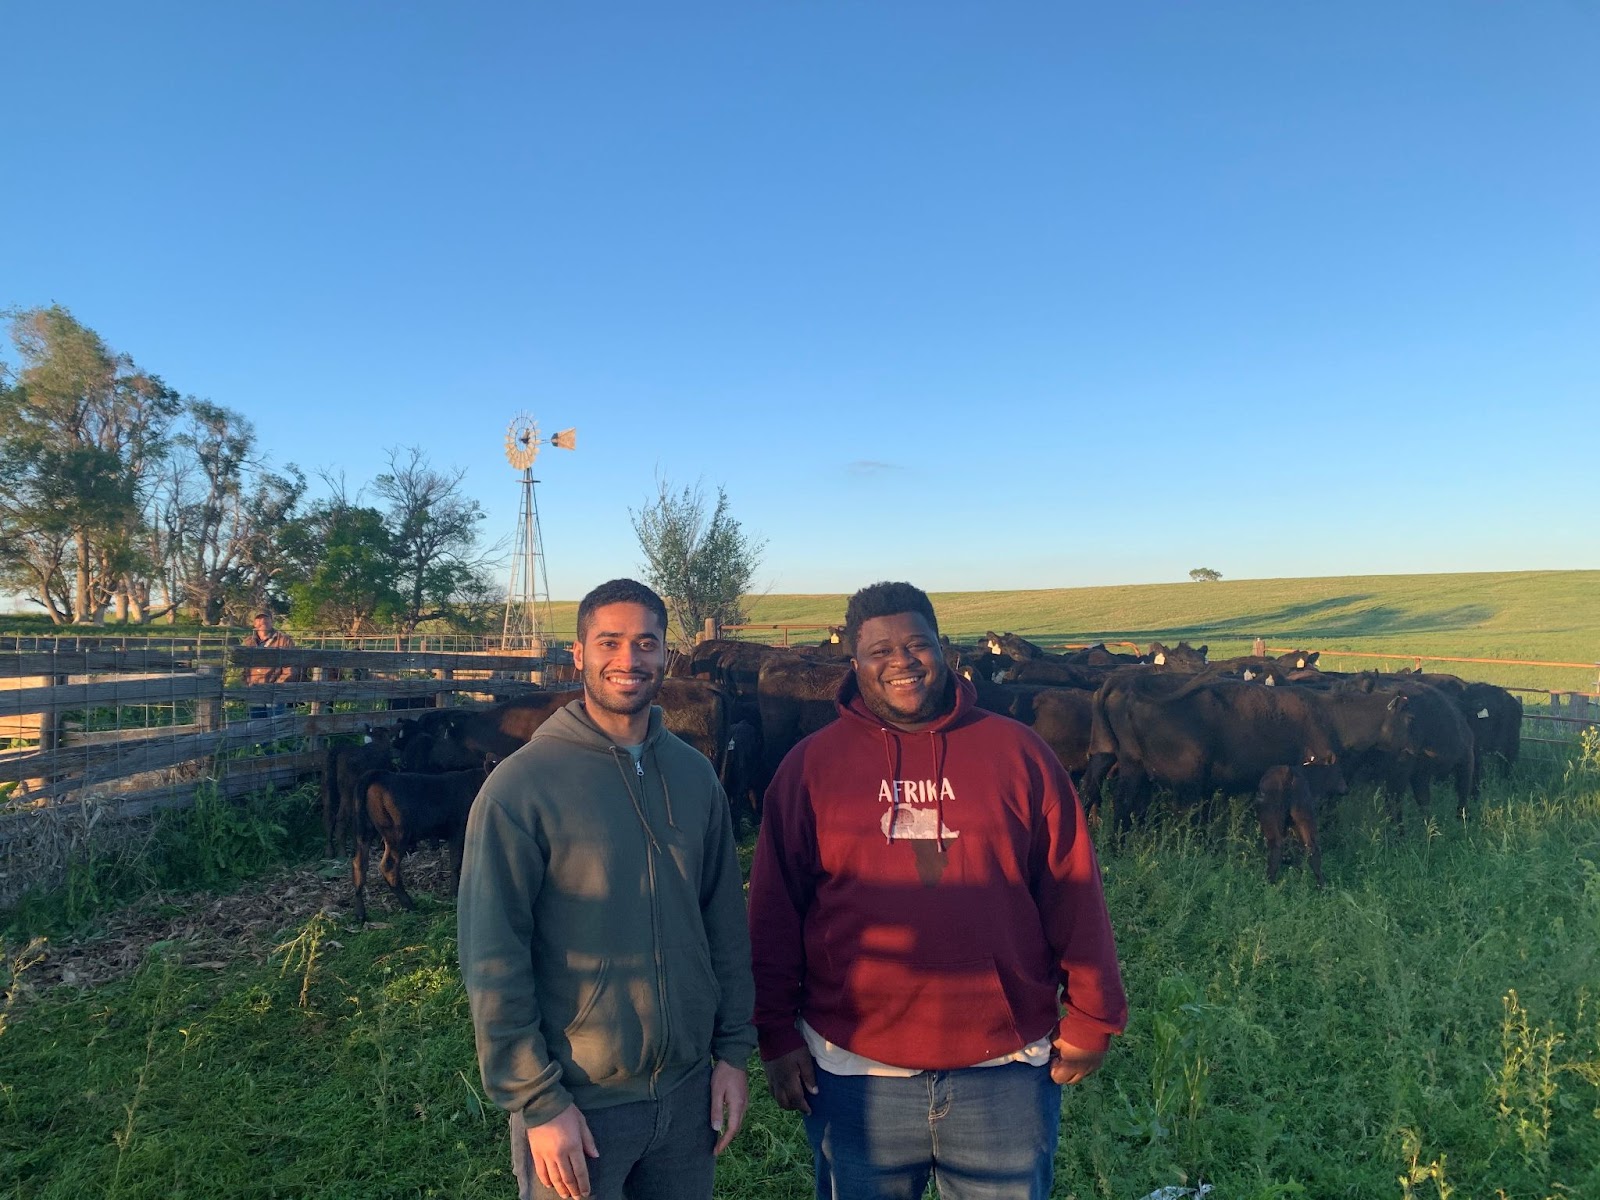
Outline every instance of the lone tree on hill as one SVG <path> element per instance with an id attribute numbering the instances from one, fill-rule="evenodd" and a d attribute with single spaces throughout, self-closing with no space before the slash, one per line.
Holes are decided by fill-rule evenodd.
<path id="1" fill-rule="evenodd" d="M 745 616 L 740 600 L 750 589 L 765 543 L 750 538 L 729 512 L 725 489 L 719 486 L 709 514 L 707 498 L 700 483 L 675 490 L 665 478 L 657 478 L 657 497 L 630 517 L 645 558 L 645 580 L 664 598 L 674 627 L 675 641 L 691 647 L 708 617 L 722 624 L 739 624 Z"/>
<path id="2" fill-rule="evenodd" d="M 1205 567 L 1201 567 L 1190 570 L 1189 576 L 1193 582 L 1215 582 L 1222 580 L 1222 574 L 1213 568 Z"/>

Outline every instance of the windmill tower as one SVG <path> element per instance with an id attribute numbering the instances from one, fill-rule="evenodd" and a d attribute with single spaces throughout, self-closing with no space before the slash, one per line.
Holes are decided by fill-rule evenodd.
<path id="1" fill-rule="evenodd" d="M 526 413 L 519 413 L 510 421 L 505 440 L 506 456 L 513 468 L 521 472 L 521 500 L 502 636 L 502 651 L 527 650 L 541 657 L 552 628 L 552 618 L 547 571 L 532 468 L 541 444 L 549 444 L 561 449 L 575 450 L 576 428 L 560 431 L 542 442 L 536 422 Z"/>

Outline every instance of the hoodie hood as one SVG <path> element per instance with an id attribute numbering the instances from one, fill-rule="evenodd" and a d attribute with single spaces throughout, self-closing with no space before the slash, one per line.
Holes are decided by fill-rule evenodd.
<path id="1" fill-rule="evenodd" d="M 840 716 L 863 724 L 874 730 L 884 730 L 901 737 L 913 737 L 933 733 L 941 733 L 957 727 L 968 720 L 977 706 L 977 696 L 975 686 L 963 676 L 947 669 L 947 679 L 953 682 L 955 691 L 954 702 L 951 709 L 925 728 L 914 731 L 902 730 L 888 724 L 869 710 L 861 696 L 854 670 L 846 676 L 836 695 L 835 703 Z"/>
<path id="2" fill-rule="evenodd" d="M 620 747 L 619 743 L 594 723 L 587 712 L 581 697 L 570 702 L 554 713 L 535 730 L 530 741 L 548 737 L 607 753 Z M 665 732 L 662 708 L 652 705 L 646 734 L 642 743 L 647 747 L 653 746 Z"/>

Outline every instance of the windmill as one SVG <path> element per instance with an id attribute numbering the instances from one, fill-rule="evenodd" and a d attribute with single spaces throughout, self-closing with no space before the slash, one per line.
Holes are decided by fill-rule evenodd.
<path id="1" fill-rule="evenodd" d="M 527 412 L 515 414 L 507 429 L 505 444 L 507 461 L 521 473 L 522 494 L 502 636 L 502 650 L 527 650 L 542 657 L 552 624 L 548 579 L 532 469 L 541 445 L 548 444 L 567 451 L 576 449 L 576 428 L 564 430 L 541 440 L 537 424 Z"/>

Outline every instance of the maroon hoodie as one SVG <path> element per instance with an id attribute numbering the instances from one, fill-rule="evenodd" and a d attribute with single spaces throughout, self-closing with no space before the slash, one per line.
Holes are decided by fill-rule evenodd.
<path id="1" fill-rule="evenodd" d="M 838 693 L 839 720 L 801 741 L 784 759 L 769 789 L 750 884 L 750 920 L 756 993 L 755 1017 L 763 1059 L 773 1059 L 805 1044 L 795 1022 L 801 1017 L 823 1037 L 869 1059 L 906 1068 L 955 1069 L 1005 1055 L 1052 1033 L 1083 1049 L 1103 1049 L 1126 1024 L 1127 1009 L 1096 859 L 1080 804 L 1056 756 L 1032 730 L 1008 718 L 977 709 L 972 684 L 955 675 L 953 710 L 927 729 L 909 733 L 890 727 L 866 710 L 852 674 Z"/>

